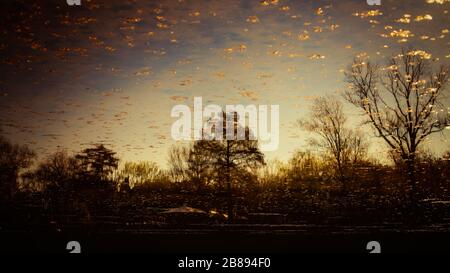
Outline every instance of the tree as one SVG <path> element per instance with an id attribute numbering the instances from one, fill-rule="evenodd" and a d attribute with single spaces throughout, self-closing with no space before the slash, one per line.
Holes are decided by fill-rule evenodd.
<path id="1" fill-rule="evenodd" d="M 40 163 L 35 172 L 35 175 L 37 179 L 45 184 L 45 188 L 50 189 L 56 189 L 65 188 L 70 180 L 74 179 L 79 172 L 79 168 L 77 160 L 73 157 L 69 156 L 66 150 L 59 150 Z"/>
<path id="2" fill-rule="evenodd" d="M 448 67 L 442 66 L 434 73 L 428 54 L 419 50 L 411 50 L 407 51 L 403 49 L 401 54 L 392 57 L 384 69 L 358 58 L 355 59 L 345 74 L 351 88 L 344 94 L 347 100 L 364 111 L 368 123 L 372 125 L 378 136 L 382 138 L 392 150 L 399 154 L 406 164 L 410 186 L 411 197 L 414 199 L 416 191 L 415 167 L 416 153 L 422 142 L 431 134 L 442 131 L 450 121 L 447 110 L 439 111 L 443 101 L 443 95 L 448 85 Z"/>
<path id="3" fill-rule="evenodd" d="M 154 182 L 161 177 L 162 172 L 156 163 L 148 161 L 142 161 L 137 163 L 133 162 L 126 162 L 123 167 L 121 171 L 121 176 L 127 178 L 132 188 L 136 185 L 152 182 Z"/>
<path id="4" fill-rule="evenodd" d="M 338 177 L 342 184 L 344 191 L 345 189 L 346 172 L 350 166 L 355 164 L 363 159 L 366 153 L 367 147 L 367 143 L 363 134 L 350 129 L 346 127 L 347 119 L 343 111 L 343 104 L 335 98 L 331 97 L 319 97 L 314 100 L 310 110 L 309 119 L 299 121 L 300 126 L 307 131 L 317 134 L 320 138 L 316 139 L 312 139 L 311 143 L 323 149 L 330 154 L 334 161 L 336 168 Z"/>
<path id="5" fill-rule="evenodd" d="M 79 174 L 83 172 L 80 168 L 79 160 L 74 157 L 69 155 L 66 150 L 57 150 L 56 152 L 50 155 L 42 161 L 32 173 L 28 183 L 33 182 L 38 183 L 43 191 L 47 209 L 49 213 L 68 213 L 68 209 L 71 209 L 74 203 L 75 197 L 75 186 L 82 184 L 78 183 Z"/>
<path id="6" fill-rule="evenodd" d="M 11 198 L 17 190 L 17 179 L 20 171 L 24 169 L 29 167 L 32 163 L 35 157 L 35 153 L 30 149 L 26 146 L 15 144 L 10 143 L 7 139 L 0 135 L 0 185 L 2 193 L 6 194 L 6 197 Z"/>
<path id="7" fill-rule="evenodd" d="M 280 184 L 284 182 L 287 182 L 287 178 L 289 174 L 288 171 L 288 164 L 283 163 L 285 162 L 276 159 L 268 161 L 260 170 L 259 173 L 259 182 L 262 187 L 270 186 L 273 184 Z"/>
<path id="8" fill-rule="evenodd" d="M 310 151 L 296 151 L 288 162 L 288 177 L 295 181 L 319 181 L 324 178 L 332 175 L 327 165 L 327 161 L 322 160 L 319 156 Z"/>
<path id="9" fill-rule="evenodd" d="M 222 130 L 223 133 L 221 138 L 213 137 L 212 140 L 203 140 L 194 145 L 194 149 L 201 149 L 207 157 L 209 162 L 209 166 L 213 166 L 217 176 L 216 176 L 220 186 L 222 185 L 221 181 L 225 181 L 228 194 L 228 218 L 231 223 L 233 221 L 234 211 L 233 207 L 232 186 L 233 181 L 248 180 L 250 172 L 256 169 L 264 164 L 264 155 L 259 149 L 257 140 L 250 139 L 251 133 L 248 127 L 244 128 L 245 136 L 244 140 L 238 140 L 238 136 L 239 126 L 243 126 L 238 121 L 239 119 L 238 114 L 234 112 L 227 113 L 223 112 L 221 117 L 217 120 L 209 122 L 217 124 L 217 122 L 223 123 Z M 232 126 L 234 133 L 227 135 L 227 124 Z M 232 123 L 227 122 L 227 116 L 231 116 Z"/>
<path id="10" fill-rule="evenodd" d="M 85 149 L 79 154 L 74 157 L 80 161 L 80 165 L 82 170 L 82 174 L 86 179 L 91 180 L 107 180 L 109 177 L 118 166 L 118 158 L 114 157 L 116 153 L 111 150 L 107 148 L 102 144 L 98 144 L 93 148 L 89 148 Z"/>
<path id="11" fill-rule="evenodd" d="M 208 185 L 214 180 L 215 170 L 215 165 L 210 163 L 214 162 L 214 155 L 210 153 L 209 148 L 209 143 L 205 140 L 195 141 L 188 153 L 187 166 L 187 174 L 189 179 L 197 190 L 201 190 Z"/>
<path id="12" fill-rule="evenodd" d="M 168 155 L 169 175 L 174 182 L 182 182 L 188 179 L 187 171 L 188 167 L 189 153 L 191 148 L 188 146 L 174 145 L 170 147 Z"/>

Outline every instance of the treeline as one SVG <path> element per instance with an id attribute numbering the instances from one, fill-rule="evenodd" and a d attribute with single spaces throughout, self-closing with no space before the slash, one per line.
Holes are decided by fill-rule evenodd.
<path id="1" fill-rule="evenodd" d="M 39 163 L 35 169 L 29 169 L 36 154 L 25 146 L 14 145 L 0 137 L 1 190 L 2 200 L 32 202 L 36 208 L 42 208 L 49 215 L 80 213 L 85 215 L 135 213 L 148 216 L 150 209 L 187 205 L 226 215 L 230 222 L 250 212 L 275 212 L 288 214 L 293 219 L 306 219 L 310 222 L 345 216 L 366 221 L 396 221 L 408 216 L 416 221 L 448 221 L 450 217 L 448 208 L 450 183 L 450 150 L 440 156 L 424 152 L 423 144 L 430 135 L 445 130 L 450 122 L 449 114 L 444 107 L 449 79 L 448 67 L 444 66 L 434 69 L 435 64 L 423 56 L 423 51 L 410 49 L 393 56 L 384 67 L 359 58 L 347 67 L 346 78 L 350 88 L 343 94 L 343 99 L 361 110 L 365 124 L 386 144 L 391 164 L 382 164 L 368 155 L 369 143 L 366 130 L 351 127 L 343 110 L 343 102 L 337 97 L 319 97 L 312 102 L 308 116 L 298 121 L 299 128 L 312 133 L 309 150 L 296 152 L 288 162 L 266 161 L 257 141 L 250 138 L 252 131 L 238 122 L 240 113 L 226 113 L 209 121 L 212 128 L 222 122 L 223 137 L 209 136 L 204 140 L 171 147 L 168 153 L 168 169 L 164 170 L 152 162 L 124 162 L 120 164 L 115 152 L 100 143 L 73 155 L 61 150 Z M 233 126 L 234 140 L 227 137 L 227 126 Z M 245 132 L 245 140 L 237 140 L 237 131 Z"/>
<path id="2" fill-rule="evenodd" d="M 27 168 L 35 155 L 28 148 L 11 145 L 2 138 L 2 147 L 9 147 L 6 153 L 2 150 L 2 170 L 11 170 L 2 174 L 2 196 L 12 204 L 27 204 L 50 218 L 60 215 L 77 215 L 84 220 L 97 215 L 148 215 L 147 208 L 160 208 L 177 207 L 186 205 L 220 213 L 227 216 L 231 213 L 237 220 L 251 212 L 288 214 L 292 221 L 322 222 L 335 217 L 352 217 L 354 222 L 397 221 L 409 216 L 414 208 L 415 220 L 441 221 L 443 216 L 432 211 L 441 209 L 439 202 L 449 200 L 450 166 L 450 151 L 440 157 L 422 153 L 416 162 L 416 171 L 418 198 L 415 205 L 410 203 L 408 181 L 404 164 L 383 165 L 368 157 L 345 167 L 344 174 L 336 168 L 336 164 L 329 154 L 309 151 L 297 151 L 288 162 L 274 161 L 264 162 L 260 153 L 256 156 L 246 149 L 235 147 L 229 155 L 240 159 L 245 156 L 238 153 L 246 151 L 247 160 L 242 160 L 242 165 L 234 164 L 230 170 L 230 184 L 227 184 L 226 153 L 210 154 L 207 149 L 227 149 L 226 145 L 220 148 L 209 142 L 197 142 L 190 145 L 172 147 L 169 153 L 169 170 L 163 170 L 155 162 L 126 162 L 121 164 L 113 151 L 102 145 L 86 149 L 75 155 L 70 155 L 64 151 L 58 151 L 39 164 L 35 169 L 21 172 L 21 168 Z M 8 164 L 16 164 L 21 161 L 16 170 L 8 169 Z M 12 207 L 3 203 L 3 209 Z"/>

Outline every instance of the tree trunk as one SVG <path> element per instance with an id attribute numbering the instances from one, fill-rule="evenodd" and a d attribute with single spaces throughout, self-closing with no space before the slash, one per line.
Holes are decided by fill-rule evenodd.
<path id="1" fill-rule="evenodd" d="M 343 167 L 340 158 L 337 158 L 337 163 L 338 173 L 339 179 L 338 177 L 340 184 L 341 182 L 341 194 L 345 195 L 347 191 L 346 184 L 345 180 Z"/>
<path id="2" fill-rule="evenodd" d="M 226 156 L 226 177 L 227 181 L 228 201 L 228 223 L 232 223 L 234 219 L 232 192 L 231 177 L 231 173 L 230 150 L 230 144 L 228 140 L 225 142 L 227 143 Z"/>
<path id="3" fill-rule="evenodd" d="M 409 193 L 410 201 L 413 205 L 415 205 L 417 201 L 417 191 L 416 182 L 417 184 L 415 173 L 415 157 L 410 155 L 406 162 L 407 166 L 408 178 L 408 182 L 410 189 Z"/>

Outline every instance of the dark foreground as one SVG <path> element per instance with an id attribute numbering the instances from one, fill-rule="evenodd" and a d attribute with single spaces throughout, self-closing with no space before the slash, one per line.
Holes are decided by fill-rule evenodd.
<path id="1" fill-rule="evenodd" d="M 82 253 L 107 253 L 138 252 L 168 254 L 174 253 L 195 254 L 207 253 L 212 254 L 264 254 L 337 252 L 342 253 L 370 253 L 367 249 L 367 242 L 376 241 L 380 243 L 382 253 L 404 253 L 450 252 L 450 232 L 445 228 L 420 227 L 396 229 L 388 227 L 327 227 L 273 226 L 236 226 L 230 227 L 223 226 L 206 229 L 202 228 L 179 229 L 171 228 L 146 230 L 126 229 L 104 232 L 94 232 L 85 230 L 51 231 L 47 230 L 37 231 L 0 231 L 1 252 L 31 252 L 70 253 L 66 248 L 69 241 L 79 241 Z"/>

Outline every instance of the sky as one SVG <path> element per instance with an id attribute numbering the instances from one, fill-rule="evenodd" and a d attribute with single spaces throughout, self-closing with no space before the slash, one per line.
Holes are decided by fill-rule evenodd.
<path id="1" fill-rule="evenodd" d="M 219 1 L 183 0 L 158 1 L 140 0 L 81 1 L 81 6 L 68 6 L 65 0 L 13 1 L 8 0 L 1 3 L 0 20 L 0 126 L 3 135 L 15 143 L 26 144 L 35 149 L 41 159 L 60 149 L 66 149 L 73 154 L 94 143 L 104 143 L 114 150 L 123 161 L 151 160 L 165 167 L 168 148 L 176 143 L 171 137 L 171 127 L 176 118 L 171 117 L 171 108 L 180 103 L 193 107 L 194 97 L 202 97 L 204 104 L 280 105 L 280 145 L 275 152 L 266 152 L 267 159 L 287 160 L 297 149 L 307 149 L 310 135 L 297 127 L 296 120 L 307 117 L 308 108 L 315 97 L 329 95 L 338 96 L 348 88 L 343 73 L 355 56 L 364 56 L 382 65 L 392 56 L 401 52 L 402 47 L 426 51 L 434 65 L 449 64 L 450 56 L 450 0 L 381 1 L 381 6 L 370 6 L 363 0 L 334 1 L 240 0 Z M 365 131 L 371 143 L 371 154 L 378 154 L 387 150 L 385 144 L 376 137 L 370 127 L 361 126 L 361 111 L 345 103 L 345 110 L 351 125 Z M 427 140 L 424 147 L 438 153 L 450 148 L 450 129 Z M 448 88 L 444 94 L 443 111 L 449 111 Z"/>

